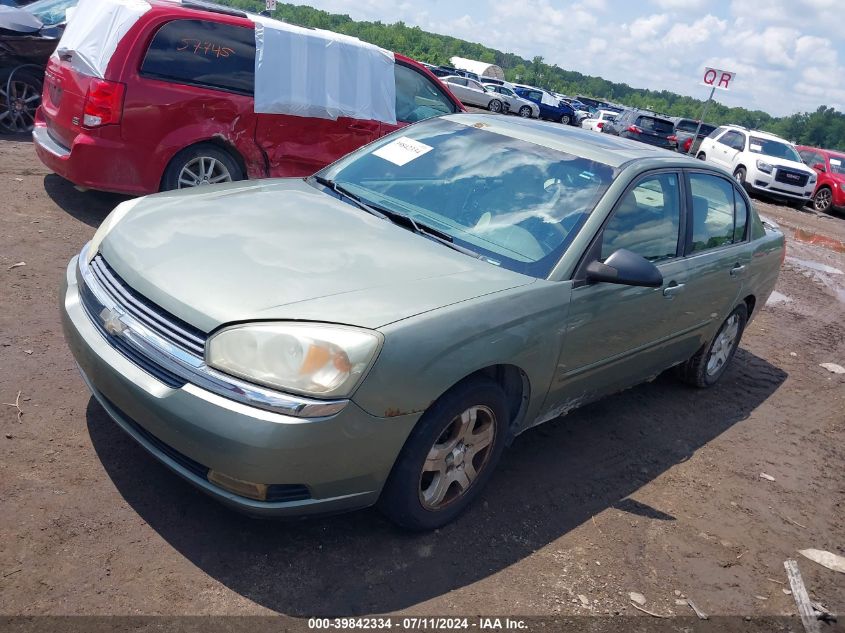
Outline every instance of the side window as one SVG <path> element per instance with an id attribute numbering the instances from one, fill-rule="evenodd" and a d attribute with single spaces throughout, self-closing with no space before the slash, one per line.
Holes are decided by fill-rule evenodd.
<path id="1" fill-rule="evenodd" d="M 737 136 L 731 148 L 741 151 L 745 151 L 746 142 L 747 138 L 745 134 L 741 133 L 737 133 Z"/>
<path id="2" fill-rule="evenodd" d="M 738 136 L 738 133 L 735 131 L 729 131 L 716 141 L 729 147 L 733 147 Z"/>
<path id="3" fill-rule="evenodd" d="M 690 177 L 692 200 L 692 247 L 691 252 L 695 253 L 741 241 L 744 237 L 748 214 L 744 201 L 735 190 L 733 183 L 722 177 L 708 174 L 692 173 Z M 735 212 L 739 207 L 739 213 Z"/>
<path id="4" fill-rule="evenodd" d="M 140 73 L 144 76 L 252 95 L 254 90 L 255 37 L 254 29 L 202 20 L 175 20 L 162 25 L 153 38 L 141 66 Z"/>
<path id="5" fill-rule="evenodd" d="M 620 200 L 603 232 L 601 257 L 602 261 L 618 249 L 623 248 L 638 254 L 653 262 L 674 258 L 677 254 L 680 220 L 680 201 L 679 182 L 677 174 L 660 174 L 644 178 Z"/>
<path id="6" fill-rule="evenodd" d="M 725 127 L 718 127 L 709 134 L 706 138 L 715 139 L 725 131 Z"/>
<path id="7" fill-rule="evenodd" d="M 467 82 L 466 78 L 460 77 L 455 77 L 451 79 L 450 79 L 449 83 L 453 83 L 454 84 L 463 86 L 467 86 Z"/>
<path id="8" fill-rule="evenodd" d="M 398 121 L 409 123 L 455 112 L 457 107 L 425 76 L 413 69 L 397 63 L 395 67 L 396 93 L 396 115 Z"/>

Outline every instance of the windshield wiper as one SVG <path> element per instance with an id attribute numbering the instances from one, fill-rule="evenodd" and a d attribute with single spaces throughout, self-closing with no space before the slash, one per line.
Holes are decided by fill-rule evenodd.
<path id="1" fill-rule="evenodd" d="M 362 201 L 360 198 L 332 180 L 315 174 L 313 177 L 315 181 L 331 190 L 340 196 L 345 197 L 353 201 L 361 209 L 381 219 L 389 219 L 386 214 Z"/>
<path id="2" fill-rule="evenodd" d="M 472 257 L 482 259 L 482 255 L 468 248 L 455 244 L 450 236 L 432 227 L 417 222 L 409 215 L 377 205 L 374 205 L 370 202 L 366 202 L 356 195 L 350 192 L 332 180 L 318 175 L 313 175 L 314 180 L 338 194 L 351 200 L 362 209 L 380 218 L 389 220 L 396 224 L 404 224 L 413 232 L 438 242 L 452 249 Z"/>

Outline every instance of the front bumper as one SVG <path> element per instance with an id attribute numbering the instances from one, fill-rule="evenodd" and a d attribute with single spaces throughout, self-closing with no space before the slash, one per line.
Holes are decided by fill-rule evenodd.
<path id="1" fill-rule="evenodd" d="M 755 191 L 779 198 L 794 200 L 800 200 L 808 202 L 812 196 L 816 183 L 808 184 L 804 187 L 793 186 L 785 183 L 780 182 L 775 179 L 775 173 L 768 174 L 757 169 L 754 169 L 752 174 L 750 171 L 746 178 L 746 185 Z"/>
<path id="2" fill-rule="evenodd" d="M 97 329 L 80 301 L 76 257 L 68 266 L 61 293 L 61 309 L 65 338 L 94 397 L 119 426 L 151 454 L 183 478 L 225 504 L 252 515 L 287 516 L 337 512 L 369 506 L 375 502 L 399 452 L 420 414 L 383 418 L 373 417 L 351 402 L 336 415 L 318 418 L 299 418 L 252 407 L 205 390 L 189 383 L 177 388 L 167 386 L 113 347 Z M 267 485 L 280 492 L 275 498 L 290 499 L 261 501 L 236 494 L 208 480 L 208 469 L 236 479 Z"/>

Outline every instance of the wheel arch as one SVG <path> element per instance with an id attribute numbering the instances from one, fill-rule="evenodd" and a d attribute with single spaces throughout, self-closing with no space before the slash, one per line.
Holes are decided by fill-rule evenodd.
<path id="1" fill-rule="evenodd" d="M 164 182 L 169 168 L 176 156 L 184 151 L 199 145 L 210 144 L 224 151 L 232 157 L 241 169 L 245 179 L 249 179 L 249 174 L 246 162 L 240 151 L 227 139 L 221 133 L 207 138 L 198 139 L 186 145 L 171 152 L 165 163 L 160 176 L 159 191 L 163 190 Z"/>

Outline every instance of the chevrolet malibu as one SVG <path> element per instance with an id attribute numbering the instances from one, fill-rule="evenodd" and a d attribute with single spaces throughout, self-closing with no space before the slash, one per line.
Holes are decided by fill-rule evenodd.
<path id="1" fill-rule="evenodd" d="M 782 233 L 760 221 L 745 191 L 722 171 L 696 160 L 620 138 L 524 119 L 462 114 L 423 121 L 360 149 L 310 177 L 218 185 L 139 198 L 119 204 L 68 267 L 61 298 L 65 336 L 92 393 L 119 426 L 161 462 L 211 496 L 248 514 L 286 516 L 335 512 L 375 505 L 395 522 L 410 529 L 431 529 L 451 521 L 479 495 L 513 436 L 596 399 L 643 382 L 672 367 L 680 378 L 698 387 L 710 387 L 724 375 L 746 326 L 774 288 L 785 247 Z"/>

